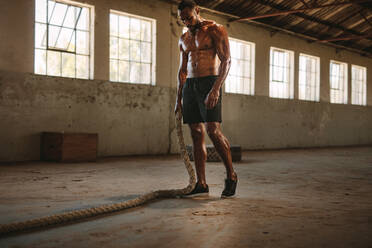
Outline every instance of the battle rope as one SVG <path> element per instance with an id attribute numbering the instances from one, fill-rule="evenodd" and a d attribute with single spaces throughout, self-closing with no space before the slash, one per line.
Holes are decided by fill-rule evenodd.
<path id="1" fill-rule="evenodd" d="M 160 190 L 151 192 L 140 196 L 134 199 L 109 205 L 105 205 L 62 213 L 26 221 L 0 225 L 0 235 L 8 234 L 43 227 L 65 223 L 99 215 L 106 214 L 138 206 L 155 199 L 164 198 L 171 198 L 183 195 L 189 193 L 194 187 L 196 182 L 194 170 L 190 162 L 189 156 L 186 151 L 182 129 L 182 115 L 179 110 L 176 115 L 176 127 L 177 133 L 181 154 L 189 176 L 189 185 L 182 189 Z"/>

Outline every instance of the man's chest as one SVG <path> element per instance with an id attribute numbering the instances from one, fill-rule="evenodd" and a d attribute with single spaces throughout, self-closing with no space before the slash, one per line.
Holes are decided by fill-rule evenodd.
<path id="1" fill-rule="evenodd" d="M 212 38 L 205 29 L 201 28 L 203 29 L 198 30 L 195 34 L 188 34 L 184 41 L 184 47 L 186 52 L 200 50 L 210 49 L 214 46 Z"/>

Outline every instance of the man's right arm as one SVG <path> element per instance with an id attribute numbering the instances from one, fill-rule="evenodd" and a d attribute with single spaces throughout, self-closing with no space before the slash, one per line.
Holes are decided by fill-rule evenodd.
<path id="1" fill-rule="evenodd" d="M 181 104 L 182 98 L 182 90 L 184 85 L 186 81 L 187 73 L 187 69 L 188 55 L 184 50 L 182 46 L 182 42 L 180 38 L 179 46 L 180 52 L 180 64 L 178 74 L 178 80 L 177 97 L 175 109 L 175 113 L 176 112 L 181 109 L 182 109 L 182 102 Z"/>

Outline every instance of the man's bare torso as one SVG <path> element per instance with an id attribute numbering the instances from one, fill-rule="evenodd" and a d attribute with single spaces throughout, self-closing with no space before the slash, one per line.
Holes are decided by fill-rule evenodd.
<path id="1" fill-rule="evenodd" d="M 215 43 L 213 39 L 213 29 L 215 29 L 217 25 L 215 22 L 206 20 L 201 23 L 201 27 L 196 30 L 195 35 L 189 30 L 181 36 L 181 44 L 184 51 L 188 55 L 187 72 L 187 77 L 190 78 L 200 77 L 212 75 L 218 75 L 219 61 L 216 50 Z"/>

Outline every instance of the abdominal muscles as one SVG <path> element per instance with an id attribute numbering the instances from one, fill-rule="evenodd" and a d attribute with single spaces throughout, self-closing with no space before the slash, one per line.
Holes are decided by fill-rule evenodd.
<path id="1" fill-rule="evenodd" d="M 217 58 L 215 49 L 204 49 L 206 50 L 202 50 L 190 51 L 189 54 L 187 68 L 187 77 L 190 78 L 200 77 L 212 75 L 218 75 L 219 59 Z"/>

